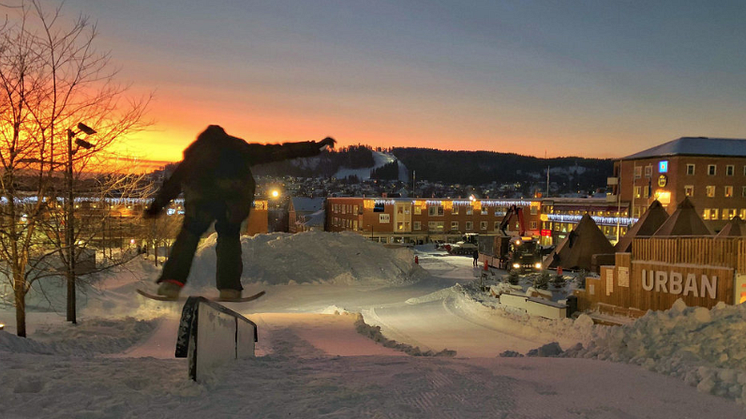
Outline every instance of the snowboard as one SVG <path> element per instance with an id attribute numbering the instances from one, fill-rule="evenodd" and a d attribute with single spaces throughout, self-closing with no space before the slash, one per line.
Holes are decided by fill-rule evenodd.
<path id="1" fill-rule="evenodd" d="M 185 302 L 190 296 L 188 295 L 181 295 L 175 299 L 160 295 L 150 293 L 140 289 L 136 289 L 137 293 L 147 298 L 158 301 L 180 301 Z M 211 301 L 220 302 L 246 302 L 255 300 L 261 297 L 265 294 L 265 291 L 259 291 L 261 292 L 251 295 L 242 297 L 238 299 L 221 299 L 217 297 L 203 297 Z"/>

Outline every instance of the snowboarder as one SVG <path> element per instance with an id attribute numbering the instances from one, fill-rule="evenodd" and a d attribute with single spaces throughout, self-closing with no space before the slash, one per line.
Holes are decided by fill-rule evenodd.
<path id="1" fill-rule="evenodd" d="M 326 147 L 333 148 L 336 141 L 329 136 L 318 142 L 313 141 L 267 145 L 246 142 L 242 139 L 228 135 L 221 126 L 211 125 L 183 152 L 184 157 L 172 175 L 163 184 L 151 205 L 145 210 L 144 218 L 155 218 L 169 202 L 183 192 L 185 204 L 183 224 L 157 282 L 159 286 L 156 294 L 176 300 L 186 282 L 200 237 L 214 221 L 217 234 L 216 254 L 217 252 L 216 285 L 220 292 L 220 298 L 230 300 L 240 299 L 243 288 L 240 281 L 243 268 L 241 257 L 240 226 L 250 213 L 256 185 L 250 169 L 254 165 L 301 157 L 310 157 L 318 154 Z"/>
<path id="2" fill-rule="evenodd" d="M 473 259 L 473 267 L 478 267 L 478 263 L 479 253 L 477 249 L 474 249 L 472 253 Z"/>

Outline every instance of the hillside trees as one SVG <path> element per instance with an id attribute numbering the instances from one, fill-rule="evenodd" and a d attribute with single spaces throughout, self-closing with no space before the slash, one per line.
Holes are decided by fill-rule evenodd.
<path id="1" fill-rule="evenodd" d="M 111 67 L 109 54 L 96 51 L 94 43 L 97 37 L 97 27 L 84 15 L 70 21 L 63 17 L 60 8 L 47 11 L 40 0 L 27 0 L 17 8 L 3 7 L 9 16 L 0 34 L 0 224 L 0 271 L 12 284 L 16 309 L 17 335 L 26 336 L 25 297 L 34 282 L 59 270 L 52 261 L 56 259 L 66 266 L 68 283 L 75 281 L 74 260 L 82 254 L 74 245 L 85 231 L 72 215 L 75 206 L 69 195 L 75 195 L 74 188 L 85 186 L 99 191 L 125 180 L 116 177 L 92 182 L 81 175 L 103 168 L 107 163 L 107 149 L 125 135 L 141 128 L 147 99 L 133 100 L 125 97 L 126 87 L 115 83 L 116 69 Z"/>

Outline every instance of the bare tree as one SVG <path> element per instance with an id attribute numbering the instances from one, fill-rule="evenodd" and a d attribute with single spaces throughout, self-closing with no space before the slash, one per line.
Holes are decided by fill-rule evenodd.
<path id="1" fill-rule="evenodd" d="M 74 267 L 72 260 L 79 255 L 71 244 L 81 230 L 73 214 L 73 189 L 82 185 L 82 176 L 105 164 L 105 150 L 125 135 L 143 127 L 143 114 L 149 98 L 134 100 L 124 97 L 128 87 L 115 83 L 117 71 L 111 64 L 109 54 L 97 51 L 93 46 L 97 36 L 96 25 L 83 15 L 71 20 L 64 19 L 59 6 L 50 12 L 44 9 L 41 0 L 23 0 L 18 7 L 0 6 L 8 11 L 9 16 L 0 32 L 0 172 L 0 224 L 0 268 L 12 285 L 16 309 L 17 335 L 26 336 L 25 311 L 25 298 L 35 281 L 54 270 L 54 263 L 49 263 L 55 256 L 61 258 L 65 266 Z M 95 136 L 83 139 L 78 137 L 84 132 L 93 133 L 88 127 L 95 127 Z M 58 241 L 50 240 L 49 227 L 57 230 Z M 68 281 L 74 281 L 75 271 L 67 268 Z M 64 202 L 67 207 L 61 208 L 59 202 Z"/>

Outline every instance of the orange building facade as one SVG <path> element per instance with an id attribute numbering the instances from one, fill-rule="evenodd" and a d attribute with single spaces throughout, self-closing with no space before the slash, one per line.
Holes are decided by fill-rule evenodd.
<path id="1" fill-rule="evenodd" d="M 373 240 L 390 244 L 405 244 L 424 243 L 437 240 L 450 241 L 457 241 L 466 233 L 475 233 L 487 235 L 497 234 L 508 209 L 514 205 L 523 211 L 523 229 L 517 217 L 513 217 L 505 230 L 535 237 L 539 237 L 541 227 L 540 210 L 541 204 L 539 200 L 444 199 L 339 197 L 327 198 L 326 211 L 326 230 L 334 232 L 353 231 L 370 236 Z"/>

